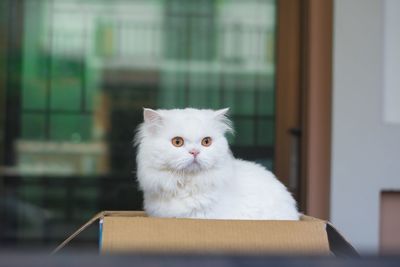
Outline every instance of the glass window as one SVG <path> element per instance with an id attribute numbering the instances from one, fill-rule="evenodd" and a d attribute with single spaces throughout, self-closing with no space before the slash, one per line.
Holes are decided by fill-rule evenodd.
<path id="1" fill-rule="evenodd" d="M 1 239 L 12 245 L 38 244 L 51 246 L 65 238 L 74 229 L 101 210 L 142 209 L 142 198 L 135 181 L 135 150 L 132 144 L 135 128 L 142 120 L 142 108 L 178 108 L 191 107 L 215 109 L 229 107 L 237 135 L 229 137 L 233 152 L 238 157 L 259 162 L 273 169 L 273 159 L 275 123 L 275 53 L 276 3 L 272 0 L 200 0 L 196 1 L 178 0 L 97 1 L 93 0 L 74 1 L 70 0 L 30 0 L 18 5 L 10 1 L 5 4 L 5 13 L 19 8 L 23 16 L 20 20 L 22 31 L 11 27 L 7 39 L 16 56 L 10 57 L 7 72 L 13 75 L 7 82 L 1 97 L 18 104 L 4 115 L 8 124 L 2 128 L 10 145 L 0 147 L 4 156 L 0 175 L 2 196 L 1 207 L 5 225 Z M 96 232 L 91 232 L 83 237 L 82 243 L 96 241 Z M 12 16 L 8 14 L 1 23 L 12 23 Z M 20 46 L 15 43 L 13 38 L 19 38 Z M 13 66 L 19 66 L 18 72 Z"/>

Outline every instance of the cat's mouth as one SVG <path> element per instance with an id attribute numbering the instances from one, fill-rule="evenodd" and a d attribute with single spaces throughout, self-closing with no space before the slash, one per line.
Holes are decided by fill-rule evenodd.
<path id="1" fill-rule="evenodd" d="M 197 160 L 199 159 L 193 158 L 191 162 L 190 162 L 188 166 L 193 166 L 191 165 L 200 166 L 200 162 Z"/>
<path id="2" fill-rule="evenodd" d="M 197 158 L 193 158 L 187 165 L 185 169 L 191 171 L 200 171 L 202 167 L 201 164 Z"/>
<path id="3" fill-rule="evenodd" d="M 203 161 L 197 157 L 196 158 L 192 157 L 194 158 L 187 158 L 184 160 L 179 161 L 170 169 L 178 170 L 176 171 L 181 171 L 189 173 L 195 173 L 204 170 L 205 166 Z"/>

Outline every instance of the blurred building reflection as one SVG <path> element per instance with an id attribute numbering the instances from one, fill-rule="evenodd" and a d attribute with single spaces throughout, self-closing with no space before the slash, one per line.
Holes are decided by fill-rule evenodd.
<path id="1" fill-rule="evenodd" d="M 257 161 L 272 169 L 275 123 L 275 0 L 201 0 L 197 1 L 177 0 L 126 1 L 24 0 L 18 8 L 10 0 L 8 10 L 19 8 L 22 15 L 22 32 L 9 32 L 9 40 L 20 34 L 22 48 L 18 51 L 21 67 L 19 83 L 11 84 L 5 89 L 21 103 L 6 117 L 14 120 L 15 129 L 7 136 L 12 148 L 5 146 L 5 164 L 1 169 L 2 187 L 5 197 L 1 202 L 2 214 L 5 218 L 2 238 L 8 242 L 55 242 L 66 236 L 70 231 L 97 211 L 107 209 L 141 209 L 141 196 L 134 181 L 135 153 L 132 143 L 135 128 L 142 120 L 142 108 L 181 108 L 185 107 L 214 108 L 230 107 L 236 130 L 236 137 L 231 139 L 233 151 L 237 156 Z M 95 233 L 87 239 L 95 240 Z"/>

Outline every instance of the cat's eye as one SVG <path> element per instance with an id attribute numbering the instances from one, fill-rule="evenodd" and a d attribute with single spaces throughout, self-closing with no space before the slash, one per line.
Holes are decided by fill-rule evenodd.
<path id="1" fill-rule="evenodd" d="M 210 146 L 212 144 L 212 140 L 211 137 L 206 137 L 202 139 L 201 144 L 206 147 Z"/>
<path id="2" fill-rule="evenodd" d="M 176 147 L 180 147 L 183 146 L 184 142 L 184 139 L 181 137 L 175 137 L 171 139 L 172 144 Z"/>

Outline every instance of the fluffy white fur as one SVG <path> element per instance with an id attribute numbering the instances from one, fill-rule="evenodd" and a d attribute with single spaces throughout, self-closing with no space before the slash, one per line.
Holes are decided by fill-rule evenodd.
<path id="1" fill-rule="evenodd" d="M 234 158 L 229 148 L 225 134 L 232 131 L 231 124 L 226 115 L 228 109 L 218 110 L 203 110 L 188 108 L 186 109 L 160 110 L 144 109 L 144 122 L 139 126 L 135 141 L 138 146 L 137 165 L 137 175 L 140 186 L 144 193 L 144 209 L 150 216 L 165 217 L 223 219 L 257 219 L 298 220 L 299 216 L 295 201 L 284 185 L 277 180 L 273 174 L 260 165 L 255 163 Z M 184 145 L 180 147 L 172 146 L 171 139 L 177 136 L 184 138 Z M 205 137 L 212 137 L 212 143 L 209 147 L 201 146 L 201 140 Z M 196 149 L 200 152 L 196 158 L 188 152 L 192 149 Z"/>

